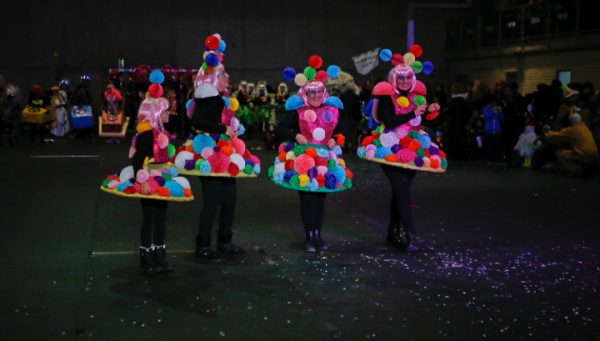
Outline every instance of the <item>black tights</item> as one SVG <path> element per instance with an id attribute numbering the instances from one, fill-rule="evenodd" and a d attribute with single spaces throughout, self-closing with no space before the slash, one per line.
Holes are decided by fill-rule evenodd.
<path id="1" fill-rule="evenodd" d="M 411 192 L 412 184 L 416 171 L 403 168 L 385 165 L 381 165 L 384 173 L 390 182 L 392 189 L 392 194 L 390 204 L 390 214 L 389 221 L 390 227 L 401 227 L 408 232 L 414 232 L 414 228 L 411 204 Z"/>
<path id="2" fill-rule="evenodd" d="M 199 222 L 198 241 L 198 246 L 205 247 L 210 246 L 211 242 L 211 230 L 220 207 L 219 218 L 218 243 L 230 243 L 232 239 L 232 228 L 235 210 L 236 198 L 236 180 L 233 178 L 211 177 L 200 177 L 204 202 Z"/>
<path id="3" fill-rule="evenodd" d="M 166 213 L 168 205 L 168 202 L 163 200 L 145 199 L 141 199 L 141 203 L 143 216 L 141 232 L 141 246 L 148 248 L 153 244 L 156 245 L 165 245 L 166 223 Z"/>
<path id="4" fill-rule="evenodd" d="M 324 216 L 324 206 L 327 193 L 317 192 L 298 191 L 300 198 L 300 210 L 303 223 L 306 232 L 308 235 L 308 231 L 316 229 L 320 230 L 321 229 Z"/>

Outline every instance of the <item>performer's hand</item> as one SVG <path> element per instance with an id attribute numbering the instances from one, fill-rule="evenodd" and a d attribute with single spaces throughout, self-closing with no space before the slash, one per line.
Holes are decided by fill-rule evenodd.
<path id="1" fill-rule="evenodd" d="M 304 136 L 301 134 L 297 134 L 295 138 L 296 142 L 300 144 L 301 145 L 305 145 L 309 142 L 308 141 L 305 136 Z"/>
<path id="2" fill-rule="evenodd" d="M 149 195 L 151 194 L 151 190 L 150 185 L 146 182 L 145 182 L 141 184 L 141 190 L 140 188 L 141 194 L 145 195 Z"/>
<path id="3" fill-rule="evenodd" d="M 335 139 L 331 138 L 328 141 L 327 146 L 331 149 L 333 149 L 335 147 L 336 143 Z"/>
<path id="4" fill-rule="evenodd" d="M 440 110 L 440 105 L 437 103 L 433 103 L 431 104 L 430 104 L 427 111 L 431 113 L 431 112 L 435 112 Z"/>
<path id="5" fill-rule="evenodd" d="M 420 116 L 424 114 L 427 109 L 427 105 L 421 105 L 423 106 L 418 106 L 414 111 L 416 116 Z"/>

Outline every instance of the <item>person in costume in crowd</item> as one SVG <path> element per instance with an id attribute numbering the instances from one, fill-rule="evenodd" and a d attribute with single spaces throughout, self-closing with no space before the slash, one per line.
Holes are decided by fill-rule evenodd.
<path id="1" fill-rule="evenodd" d="M 256 96 L 253 101 L 254 105 L 255 119 L 259 126 L 259 130 L 263 137 L 266 149 L 274 149 L 273 141 L 274 131 L 269 129 L 270 127 L 269 123 L 274 105 L 274 97 L 269 93 L 266 81 L 259 81 L 256 92 Z"/>
<path id="2" fill-rule="evenodd" d="M 53 95 L 51 101 L 51 105 L 52 117 L 54 118 L 54 122 L 52 124 L 51 134 L 58 137 L 61 137 L 68 133 L 69 129 L 68 113 L 66 108 L 67 104 L 67 100 L 61 91 L 59 86 L 52 86 Z"/>
<path id="3" fill-rule="evenodd" d="M 50 100 L 46 94 L 42 86 L 36 83 L 32 85 L 28 101 L 28 105 L 40 109 L 47 109 L 50 104 Z M 48 121 L 43 123 L 35 123 L 29 124 L 31 136 L 31 144 L 35 143 L 36 138 L 39 137 L 40 143 L 45 143 L 44 138 L 45 132 L 48 126 Z"/>
<path id="4" fill-rule="evenodd" d="M 324 82 L 330 77 L 337 77 L 340 71 L 339 67 L 332 65 L 326 70 L 317 71 L 323 64 L 322 58 L 315 55 L 309 58 L 309 65 L 302 74 L 289 67 L 284 70 L 285 80 L 293 80 L 300 88 L 298 95 L 289 97 L 285 106 L 288 111 L 281 119 L 277 132 L 279 136 L 290 142 L 284 142 L 279 147 L 279 154 L 275 160 L 275 164 L 269 170 L 269 176 L 274 183 L 285 188 L 298 191 L 300 199 L 300 211 L 306 238 L 306 252 L 315 252 L 328 249 L 329 245 L 324 240 L 321 233 L 324 216 L 324 206 L 327 193 L 349 189 L 352 185 L 352 174 L 341 157 L 343 141 L 343 135 L 333 136 L 339 120 L 339 111 L 343 106 L 339 98 L 328 95 Z"/>
<path id="5" fill-rule="evenodd" d="M 421 56 L 422 48 L 416 44 L 405 54 L 394 54 L 388 49 L 383 49 L 380 53 L 380 58 L 385 61 L 391 61 L 395 65 L 389 73 L 387 81 L 378 83 L 373 89 L 375 100 L 372 107 L 373 117 L 380 125 L 371 136 L 364 138 L 358 150 L 359 157 L 382 164 L 382 170 L 390 182 L 392 193 L 389 205 L 390 211 L 387 239 L 388 244 L 399 247 L 404 250 L 415 251 L 418 249 L 413 244 L 414 225 L 411 204 L 412 183 L 417 170 L 435 172 L 444 172 L 447 166 L 446 156 L 424 131 L 421 125 L 423 116 L 430 121 L 438 116 L 440 107 L 436 102 L 428 105 L 425 98 L 427 91 L 425 85 L 416 79 L 416 73 L 430 74 L 433 70 L 433 65 L 429 62 L 422 63 L 414 58 Z"/>
<path id="6" fill-rule="evenodd" d="M 279 145 L 283 141 L 281 137 L 277 134 L 277 127 L 279 123 L 280 119 L 286 113 L 285 104 L 289 96 L 289 92 L 287 84 L 284 82 L 280 82 L 277 87 L 277 90 L 274 98 L 273 105 L 273 109 L 270 116 L 269 121 L 269 127 L 268 129 L 270 133 L 268 137 L 271 144 L 274 148 Z"/>
<path id="7" fill-rule="evenodd" d="M 102 97 L 103 119 L 103 123 L 106 123 L 119 121 L 122 124 L 104 124 L 104 127 L 112 131 L 120 131 L 124 120 L 123 105 L 124 103 L 122 93 L 115 87 L 113 83 L 108 83 Z M 120 139 L 116 138 L 108 138 L 106 143 L 114 143 L 112 142 L 120 143 Z"/>
<path id="8" fill-rule="evenodd" d="M 194 81 L 195 89 L 193 101 L 189 103 L 188 114 L 191 118 L 191 124 L 196 136 L 181 147 L 175 158 L 175 165 L 184 172 L 200 175 L 204 202 L 200 216 L 195 255 L 198 260 L 220 258 L 219 254 L 240 255 L 246 253 L 242 248 L 233 244 L 233 225 L 237 194 L 235 178 L 260 172 L 260 161 L 246 149 L 243 141 L 236 136 L 244 131 L 235 117 L 235 111 L 240 106 L 236 98 L 228 96 L 229 76 L 222 62 L 226 43 L 218 33 L 208 37 L 205 42 L 208 49 L 204 57 L 204 62 Z M 217 251 L 211 248 L 212 240 L 212 229 L 218 213 L 219 225 Z"/>
<path id="9" fill-rule="evenodd" d="M 75 108 L 73 107 L 84 108 L 89 109 L 88 115 L 92 116 L 94 114 L 91 112 L 93 100 L 89 90 L 91 79 L 91 77 L 87 75 L 81 75 L 79 83 L 69 102 L 70 102 L 72 112 Z M 75 132 L 76 137 L 81 138 L 90 138 L 93 131 L 93 126 L 79 127 L 79 129 L 74 121 L 78 118 L 75 118 L 71 112 L 71 127 Z"/>

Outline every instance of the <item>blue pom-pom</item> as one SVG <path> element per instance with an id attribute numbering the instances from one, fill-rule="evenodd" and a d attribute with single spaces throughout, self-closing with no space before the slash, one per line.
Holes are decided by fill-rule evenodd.
<path id="1" fill-rule="evenodd" d="M 149 78 L 150 82 L 153 83 L 161 84 L 164 82 L 165 78 L 163 73 L 159 70 L 155 70 L 151 72 Z"/>
<path id="2" fill-rule="evenodd" d="M 333 171 L 333 173 L 336 177 L 339 182 L 342 183 L 345 181 L 346 177 L 346 173 L 345 169 L 340 166 L 336 166 L 336 167 Z"/>
<path id="3" fill-rule="evenodd" d="M 420 134 L 417 136 L 417 140 L 420 142 L 421 146 L 425 149 L 428 149 L 431 145 L 431 138 L 428 136 L 424 134 Z"/>
<path id="4" fill-rule="evenodd" d="M 126 181 L 124 182 L 123 182 L 117 186 L 117 190 L 120 192 L 124 192 L 124 191 L 128 186 L 132 186 L 132 183 L 130 181 Z"/>
<path id="5" fill-rule="evenodd" d="M 173 177 L 177 177 L 179 174 L 179 173 L 176 167 L 170 167 L 169 170 L 170 175 Z"/>
<path id="6" fill-rule="evenodd" d="M 261 173 L 261 169 L 260 164 L 255 164 L 253 168 L 254 172 L 258 175 Z"/>
<path id="7" fill-rule="evenodd" d="M 330 78 L 337 78 L 340 74 L 341 70 L 340 69 L 337 65 L 330 65 L 327 69 L 327 73 Z"/>
<path id="8" fill-rule="evenodd" d="M 386 48 L 387 49 L 384 49 L 380 50 L 379 55 L 380 59 L 385 62 L 386 62 L 390 61 L 393 55 L 391 50 Z"/>
<path id="9" fill-rule="evenodd" d="M 293 81 L 297 72 L 296 71 L 294 68 L 290 67 L 286 67 L 283 71 L 283 76 L 285 80 L 289 81 Z"/>
<path id="10" fill-rule="evenodd" d="M 392 153 L 396 153 L 402 149 L 401 145 L 397 144 L 394 144 L 391 148 Z"/>
<path id="11" fill-rule="evenodd" d="M 284 172 L 275 172 L 273 176 L 274 182 L 278 184 L 282 183 L 284 179 Z"/>
<path id="12" fill-rule="evenodd" d="M 244 125 L 242 124 L 241 123 L 238 129 L 238 133 L 239 135 L 243 135 L 245 133 L 246 129 Z"/>
<path id="13" fill-rule="evenodd" d="M 333 152 L 338 156 L 341 156 L 342 154 L 342 150 L 340 146 L 338 145 L 337 145 L 333 148 Z"/>
<path id="14" fill-rule="evenodd" d="M 363 110 L 363 114 L 366 118 L 370 118 L 372 116 L 372 112 L 374 104 L 374 99 L 372 98 L 366 103 Z"/>
<path id="15" fill-rule="evenodd" d="M 205 58 L 205 62 L 208 66 L 213 67 L 217 66 L 220 62 L 220 60 L 217 54 L 213 53 L 208 53 L 206 57 Z"/>
<path id="16" fill-rule="evenodd" d="M 192 145 L 194 150 L 196 154 L 200 154 L 203 149 L 207 147 L 214 147 L 216 144 L 214 139 L 207 135 L 203 134 L 199 134 L 194 137 Z"/>
<path id="17" fill-rule="evenodd" d="M 427 75 L 432 74 L 434 69 L 434 64 L 429 61 L 427 61 L 423 63 L 423 70 L 422 72 Z"/>
<path id="18" fill-rule="evenodd" d="M 294 96 L 289 97 L 286 102 L 285 105 L 286 110 L 295 110 L 304 106 L 305 105 L 303 100 L 300 96 L 296 95 L 292 95 Z"/>
<path id="19" fill-rule="evenodd" d="M 185 193 L 183 188 L 178 182 L 174 181 L 167 181 L 164 186 L 164 187 L 168 188 L 170 192 L 173 197 L 183 197 Z"/>
<path id="20" fill-rule="evenodd" d="M 329 156 L 329 151 L 326 149 L 322 148 L 318 148 L 317 151 L 317 155 L 320 157 L 328 158 Z"/>
<path id="21" fill-rule="evenodd" d="M 224 39 L 221 38 L 220 40 L 219 47 L 217 49 L 218 52 L 223 53 L 224 53 L 227 47 L 227 45 Z"/>
<path id="22" fill-rule="evenodd" d="M 308 186 L 310 191 L 317 191 L 319 187 L 318 182 L 315 178 L 311 179 Z"/>
<path id="23" fill-rule="evenodd" d="M 193 99 L 188 99 L 190 100 L 187 100 L 185 105 L 186 109 L 187 110 L 188 110 L 193 101 Z"/>
<path id="24" fill-rule="evenodd" d="M 231 106 L 231 101 L 229 97 L 223 96 L 222 97 L 222 98 L 225 103 L 225 105 L 229 110 Z"/>
<path id="25" fill-rule="evenodd" d="M 207 161 L 200 163 L 200 172 L 204 174 L 208 174 L 212 172 L 212 167 L 211 167 L 209 162 Z"/>
<path id="26" fill-rule="evenodd" d="M 292 170 L 287 170 L 289 171 L 286 171 L 283 178 L 284 182 L 289 183 L 291 179 L 295 174 L 296 176 L 296 172 Z"/>
<path id="27" fill-rule="evenodd" d="M 334 96 L 329 96 L 325 102 L 323 103 L 326 105 L 332 106 L 337 108 L 339 109 L 343 109 L 343 104 L 341 100 L 338 97 Z"/>
<path id="28" fill-rule="evenodd" d="M 366 153 L 365 148 L 366 147 L 359 147 L 357 150 L 357 154 L 360 158 L 364 158 Z"/>
<path id="29" fill-rule="evenodd" d="M 325 175 L 325 187 L 328 189 L 332 190 L 337 189 L 337 186 L 338 182 L 336 176 L 331 172 L 327 172 Z"/>
<path id="30" fill-rule="evenodd" d="M 384 159 L 385 157 L 386 156 L 392 154 L 391 148 L 389 147 L 378 147 L 375 153 L 375 157 Z"/>

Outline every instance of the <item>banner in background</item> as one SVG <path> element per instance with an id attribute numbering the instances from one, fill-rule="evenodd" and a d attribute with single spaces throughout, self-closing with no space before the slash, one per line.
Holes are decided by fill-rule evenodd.
<path id="1" fill-rule="evenodd" d="M 355 66 L 358 73 L 362 75 L 366 75 L 376 67 L 379 63 L 379 52 L 380 48 L 379 47 L 354 57 L 352 57 Z"/>

